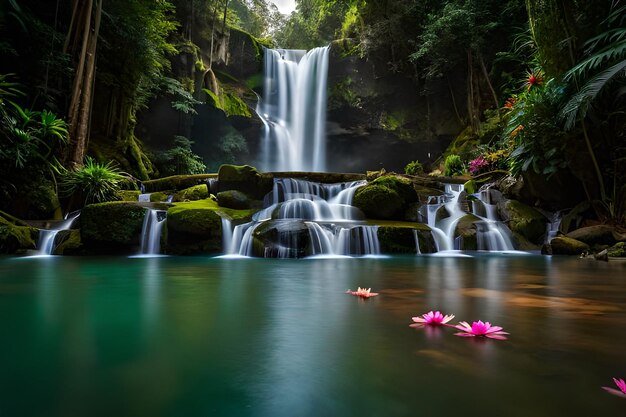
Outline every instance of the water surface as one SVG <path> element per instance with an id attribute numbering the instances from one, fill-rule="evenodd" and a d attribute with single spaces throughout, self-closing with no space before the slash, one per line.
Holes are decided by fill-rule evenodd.
<path id="1" fill-rule="evenodd" d="M 624 415 L 626 400 L 608 395 L 598 387 L 611 384 L 612 376 L 626 376 L 626 263 L 532 256 L 489 256 L 467 258 L 403 257 L 384 259 L 314 259 L 294 260 L 191 258 L 0 258 L 0 416 L 421 416 L 576 417 Z M 489 320 L 512 333 L 508 341 L 478 340 L 455 337 L 450 329 L 410 329 L 411 317 L 433 309 L 456 314 L 458 320 Z M 368 286 L 382 294 L 366 301 L 344 294 L 344 290 Z"/>

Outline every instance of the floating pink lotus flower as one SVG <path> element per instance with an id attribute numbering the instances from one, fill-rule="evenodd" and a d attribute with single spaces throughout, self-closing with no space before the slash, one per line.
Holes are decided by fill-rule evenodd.
<path id="1" fill-rule="evenodd" d="M 460 322 L 459 325 L 453 326 L 462 332 L 454 334 L 458 336 L 469 337 L 486 337 L 499 340 L 505 340 L 507 339 L 504 335 L 510 334 L 501 330 L 504 328 L 497 326 L 493 326 L 488 322 L 477 321 L 479 322 L 473 322 L 471 326 L 466 322 Z"/>
<path id="2" fill-rule="evenodd" d="M 434 326 L 445 325 L 455 317 L 454 315 L 444 315 L 439 311 L 435 312 L 431 311 L 419 317 L 419 316 L 411 318 L 416 324 L 410 325 L 414 327 L 419 327 L 425 325 L 432 325 Z"/>
<path id="3" fill-rule="evenodd" d="M 368 298 L 379 295 L 379 293 L 377 293 L 371 292 L 371 288 L 367 288 L 367 289 L 359 287 L 358 287 L 357 291 L 355 291 L 347 290 L 346 293 L 364 298 Z"/>
<path id="4" fill-rule="evenodd" d="M 622 379 L 613 378 L 613 380 L 616 385 L 619 389 L 619 390 L 609 387 L 602 387 L 603 389 L 612 394 L 623 398 L 626 398 L 626 382 Z"/>

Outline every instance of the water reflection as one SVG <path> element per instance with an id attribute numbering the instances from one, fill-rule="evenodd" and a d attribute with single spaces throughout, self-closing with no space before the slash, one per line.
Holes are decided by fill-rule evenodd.
<path id="1" fill-rule="evenodd" d="M 626 264 L 590 263 L 574 259 L 480 255 L 472 258 L 416 257 L 381 259 L 238 260 L 197 258 L 80 259 L 76 258 L 32 259 L 18 262 L 0 259 L 0 401 L 0 415 L 40 416 L 107 415 L 126 416 L 149 415 L 182 416 L 407 415 L 450 416 L 561 416 L 618 415 L 624 403 L 598 389 L 614 376 L 626 375 L 626 353 L 620 348 L 626 344 Z M 443 327 L 410 328 L 411 317 L 432 310 L 455 314 L 456 320 L 487 320 L 511 333 L 508 342 L 455 337 L 455 329 Z M 370 287 L 382 295 L 366 300 L 344 294 L 347 288 Z M 474 400 L 487 396 L 497 399 L 487 408 Z"/>

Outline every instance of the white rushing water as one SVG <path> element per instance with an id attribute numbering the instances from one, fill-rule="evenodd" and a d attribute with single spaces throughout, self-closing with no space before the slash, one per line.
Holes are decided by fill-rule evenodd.
<path id="1" fill-rule="evenodd" d="M 52 255 L 54 248 L 55 239 L 58 233 L 63 230 L 69 230 L 76 219 L 80 214 L 80 212 L 75 212 L 67 215 L 64 221 L 59 223 L 54 227 L 50 229 L 40 229 L 39 233 L 39 237 L 37 247 L 37 255 Z"/>
<path id="2" fill-rule="evenodd" d="M 465 207 L 459 200 L 464 189 L 463 184 L 445 184 L 444 195 L 430 197 L 428 202 L 422 209 L 422 213 L 425 217 L 434 237 L 437 250 L 442 252 L 462 249 L 462 238 L 455 236 L 456 228 L 460 219 L 468 214 L 472 214 L 481 220 L 476 223 L 477 250 L 500 251 L 514 251 L 515 249 L 509 230 L 499 219 L 495 205 L 491 200 L 491 190 L 483 190 L 473 195 L 473 200 L 467 202 L 469 207 Z"/>
<path id="3" fill-rule="evenodd" d="M 275 178 L 273 190 L 265 199 L 266 208 L 255 214 L 252 222 L 235 226 L 230 244 L 224 242 L 226 251 L 229 256 L 254 256 L 254 234 L 257 228 L 268 225 L 277 229 L 275 240 L 264 248 L 263 256 L 283 258 L 306 256 L 357 256 L 376 255 L 381 252 L 377 234 L 378 227 L 364 224 L 363 215 L 359 210 L 351 205 L 354 194 L 358 187 L 365 185 L 366 181 L 359 181 L 331 184 L 317 183 L 289 178 Z"/>
<path id="4" fill-rule="evenodd" d="M 160 252 L 160 244 L 162 228 L 165 222 L 167 211 L 163 210 L 150 209 L 146 209 L 141 234 L 141 246 L 140 255 L 158 255 Z"/>
<path id="5" fill-rule="evenodd" d="M 326 171 L 326 124 L 327 78 L 329 47 L 320 47 L 307 52 L 300 50 L 265 49 L 264 96 L 259 102 L 257 112 L 264 124 L 264 128 L 259 165 L 263 171 Z"/>

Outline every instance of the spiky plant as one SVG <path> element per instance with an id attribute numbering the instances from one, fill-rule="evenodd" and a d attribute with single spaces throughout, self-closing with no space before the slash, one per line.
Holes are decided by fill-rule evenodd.
<path id="1" fill-rule="evenodd" d="M 118 200 L 117 194 L 123 183 L 132 179 L 130 175 L 118 169 L 114 161 L 110 161 L 105 164 L 101 164 L 90 157 L 86 157 L 84 165 L 76 170 L 67 170 L 62 174 L 61 187 L 64 192 L 68 195 L 80 194 L 83 198 L 85 204 L 102 202 Z"/>

